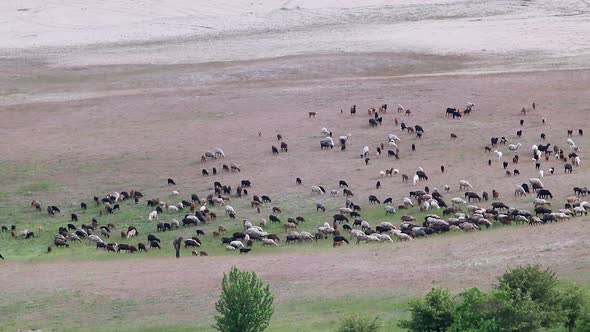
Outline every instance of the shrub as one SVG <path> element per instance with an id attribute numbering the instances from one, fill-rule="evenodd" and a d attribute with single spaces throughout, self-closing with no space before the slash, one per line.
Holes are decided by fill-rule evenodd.
<path id="1" fill-rule="evenodd" d="M 590 303 L 588 303 L 589 295 L 579 287 L 573 284 L 569 284 L 561 288 L 561 305 L 564 315 L 564 327 L 569 331 L 590 331 Z"/>
<path id="2" fill-rule="evenodd" d="M 513 294 L 506 290 L 495 290 L 487 293 L 475 288 L 463 292 L 459 296 L 460 300 L 456 305 L 453 314 L 453 323 L 449 331 L 454 332 L 498 332 L 509 331 L 520 332 L 535 331 L 540 327 L 541 321 L 541 317 L 539 311 L 539 306 L 535 303 L 526 294 Z"/>
<path id="3" fill-rule="evenodd" d="M 453 308 L 454 304 L 448 289 L 433 288 L 425 297 L 423 300 L 415 300 L 410 303 L 410 319 L 401 321 L 399 326 L 413 332 L 446 332 L 453 322 Z"/>
<path id="4" fill-rule="evenodd" d="M 255 272 L 240 271 L 235 266 L 231 268 L 229 275 L 224 274 L 222 282 L 222 291 L 219 299 L 215 306 L 220 315 L 215 317 L 215 323 L 213 327 L 217 330 L 223 332 L 260 332 L 265 330 L 268 326 L 271 317 L 274 311 L 273 306 L 274 297 L 270 291 L 269 286 L 258 277 Z"/>
<path id="5" fill-rule="evenodd" d="M 510 269 L 499 278 L 499 284 L 497 289 L 504 290 L 513 295 L 512 300 L 528 299 L 537 304 L 542 315 L 541 322 L 541 326 L 547 328 L 554 326 L 562 320 L 560 293 L 557 288 L 557 279 L 554 272 L 549 269 L 542 269 L 540 265 L 532 265 L 524 267 L 519 267 Z"/>
<path id="6" fill-rule="evenodd" d="M 378 321 L 378 317 L 372 320 L 358 316 L 359 315 L 350 316 L 345 318 L 341 321 L 340 325 L 337 331 L 340 332 L 374 332 L 378 331 L 380 327 Z"/>

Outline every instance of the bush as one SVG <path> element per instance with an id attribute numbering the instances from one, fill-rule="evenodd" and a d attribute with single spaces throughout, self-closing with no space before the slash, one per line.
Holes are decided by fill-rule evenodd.
<path id="1" fill-rule="evenodd" d="M 455 332 L 494 332 L 509 331 L 520 332 L 535 331 L 540 327 L 541 319 L 538 305 L 532 301 L 524 294 L 516 295 L 504 290 L 495 290 L 489 293 L 483 292 L 476 288 L 464 292 L 459 295 L 460 300 L 456 305 L 453 314 L 453 324 L 448 331 Z"/>
<path id="2" fill-rule="evenodd" d="M 476 288 L 472 288 L 458 295 L 459 303 L 455 306 L 453 314 L 453 323 L 448 331 L 455 332 L 495 332 L 500 331 L 499 326 L 494 318 L 494 312 L 493 308 L 495 308 L 493 296 Z"/>
<path id="3" fill-rule="evenodd" d="M 423 300 L 415 300 L 410 303 L 410 319 L 401 321 L 399 326 L 413 332 L 446 332 L 453 322 L 453 310 L 454 304 L 448 289 L 433 288 L 425 297 Z"/>
<path id="4" fill-rule="evenodd" d="M 590 331 L 590 304 L 588 300 L 589 296 L 580 287 L 570 284 L 564 286 L 561 290 L 561 305 L 564 316 L 564 327 L 569 331 Z"/>
<path id="5" fill-rule="evenodd" d="M 340 325 L 337 331 L 340 332 L 374 332 L 378 331 L 380 327 L 378 323 L 378 317 L 372 320 L 358 316 L 349 316 L 342 320 Z"/>
<path id="6" fill-rule="evenodd" d="M 268 285 L 259 278 L 257 276 L 255 272 L 240 271 L 235 266 L 230 269 L 229 276 L 224 273 L 222 284 L 222 292 L 218 301 L 215 306 L 220 315 L 215 317 L 216 322 L 213 327 L 217 330 L 223 332 L 260 332 L 265 330 L 268 326 L 271 317 L 274 311 L 273 306 L 274 298 Z"/>
<path id="7" fill-rule="evenodd" d="M 499 278 L 499 283 L 497 289 L 506 291 L 513 295 L 512 300 L 517 301 L 523 299 L 529 299 L 538 305 L 542 317 L 540 322 L 542 327 L 548 328 L 554 326 L 562 320 L 560 292 L 557 288 L 557 279 L 554 272 L 549 269 L 542 269 L 540 265 L 532 265 L 524 267 L 519 267 L 510 269 Z"/>

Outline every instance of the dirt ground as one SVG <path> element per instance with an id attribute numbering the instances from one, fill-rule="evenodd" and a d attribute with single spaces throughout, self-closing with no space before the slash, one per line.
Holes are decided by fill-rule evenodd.
<path id="1" fill-rule="evenodd" d="M 236 162 L 243 169 L 242 173 L 216 175 L 215 180 L 235 186 L 241 178 L 254 182 L 252 193 L 309 197 L 309 186 L 318 184 L 332 190 L 340 179 L 346 179 L 361 199 L 370 193 L 401 198 L 413 187 L 399 178 L 381 179 L 383 186 L 380 191 L 373 190 L 380 171 L 392 167 L 411 175 L 418 166 L 423 167 L 431 178 L 427 185 L 440 188 L 444 183 L 456 187 L 459 179 L 469 180 L 478 191 L 496 189 L 505 197 L 512 193 L 514 184 L 538 175 L 530 161 L 532 144 L 541 144 L 540 133 L 544 132 L 549 143 L 566 148 L 566 130 L 582 128 L 588 113 L 590 70 L 554 71 L 476 75 L 404 75 L 405 62 L 410 56 L 380 55 L 398 65 L 389 67 L 384 59 L 382 70 L 359 69 L 360 75 L 347 73 L 335 78 L 329 64 L 345 66 L 359 60 L 353 57 L 286 59 L 270 62 L 215 65 L 53 69 L 39 65 L 31 77 L 23 64 L 12 66 L 2 88 L 18 91 L 4 99 L 1 149 L 3 153 L 3 186 L 6 192 L 17 191 L 23 184 L 47 181 L 55 189 L 34 198 L 58 203 L 78 201 L 99 193 L 136 188 L 150 197 L 170 193 L 164 179 L 174 177 L 181 193 L 206 193 L 214 179 L 201 177 L 201 168 L 221 168 L 222 163 Z M 486 160 L 494 158 L 482 150 L 492 136 L 506 136 L 510 143 L 524 143 L 519 153 L 524 163 L 509 166 L 521 170 L 521 178 L 507 178 L 498 163 L 488 168 Z M 576 170 L 574 176 L 564 176 L 562 164 L 552 159 L 542 168 L 557 167 L 557 176 L 545 177 L 546 185 L 562 197 L 570 193 L 573 186 L 583 184 L 579 175 L 586 174 L 587 164 Z M 329 128 L 336 136 L 351 134 L 347 150 L 320 151 L 321 127 Z M 399 134 L 401 160 L 374 155 L 376 146 L 387 141 L 388 133 Z M 369 129 L 366 109 L 386 102 L 393 110 L 384 116 L 383 126 Z M 477 103 L 473 115 L 454 121 L 444 117 L 444 110 L 450 106 L 462 107 L 468 101 Z M 426 132 L 423 139 L 403 133 L 394 124 L 394 117 L 410 125 L 421 124 Z M 200 164 L 200 154 L 221 146 L 227 155 L 225 160 Z M 279 132 L 289 145 L 289 153 L 272 156 L 271 145 L 280 146 L 275 137 Z M 225 82 L 199 84 L 199 79 L 218 75 L 229 77 Z M 367 167 L 359 155 L 364 145 L 371 147 L 371 161 Z M 519 115 L 520 108 L 534 102 L 538 107 L 524 118 Z M 413 111 L 409 118 L 394 111 L 398 103 Z M 456 69 L 461 67 L 465 59 L 450 59 L 445 65 Z M 417 56 L 414 62 L 432 64 L 443 60 Z M 279 72 L 257 78 L 256 73 L 280 67 Z M 304 61 L 313 62 L 317 71 L 311 74 L 303 65 Z M 347 111 L 355 103 L 360 112 L 352 118 Z M 582 148 L 589 140 L 585 137 L 573 137 Z M 316 119 L 308 119 L 307 111 L 320 112 Z M 304 186 L 295 187 L 295 177 L 303 178 Z M 450 141 L 450 133 L 458 134 L 459 140 Z M 278 80 L 271 78 L 286 73 L 286 79 Z M 523 130 L 523 138 L 515 138 L 518 129 Z M 440 174 L 439 166 L 446 165 L 446 174 Z M 521 118 L 526 120 L 522 128 L 517 124 Z M 546 118 L 548 125 L 542 126 L 541 118 Z M 503 147 L 507 159 L 513 156 Z M 411 152 L 410 145 L 416 144 L 416 152 Z"/>

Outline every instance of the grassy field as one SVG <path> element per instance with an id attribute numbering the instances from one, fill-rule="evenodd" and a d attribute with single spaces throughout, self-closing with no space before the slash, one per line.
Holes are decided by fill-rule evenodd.
<path id="1" fill-rule="evenodd" d="M 74 332 L 107 331 L 213 331 L 212 326 L 213 319 L 184 321 L 154 321 L 147 315 L 136 321 L 126 316 L 125 312 L 136 310 L 142 306 L 134 301 L 115 301 L 108 304 L 87 302 L 79 306 L 77 314 L 81 317 L 94 317 L 92 325 L 80 320 L 73 321 L 68 319 L 68 312 L 61 310 L 67 303 L 67 297 L 76 294 L 64 294 L 41 298 L 32 298 L 0 308 L 3 313 L 2 324 L 2 331 L 14 330 L 19 327 L 18 321 L 38 316 L 40 312 L 52 314 L 44 314 L 45 320 L 42 326 L 30 326 L 34 328 L 41 328 L 45 331 L 70 331 Z M 380 294 L 372 294 L 362 297 L 347 297 L 325 300 L 296 300 L 277 304 L 275 313 L 268 331 L 298 331 L 302 329 L 309 331 L 323 331 L 334 330 L 341 318 L 352 313 L 357 313 L 371 317 L 378 317 L 383 324 L 384 331 L 401 331 L 396 324 L 407 315 L 405 309 L 408 296 L 397 294 L 391 290 L 388 295 Z"/>
<path id="2" fill-rule="evenodd" d="M 128 332 L 165 331 L 198 331 L 209 332 L 216 331 L 212 328 L 213 318 L 205 320 L 164 320 L 156 320 L 147 316 L 137 319 L 127 316 L 127 312 L 141 309 L 141 304 L 134 301 L 116 301 L 98 302 L 86 301 L 77 308 L 77 316 L 82 317 L 93 317 L 92 322 L 81 320 L 71 320 L 66 309 L 68 296 L 76 296 L 76 294 L 63 293 L 52 296 L 46 296 L 42 298 L 34 297 L 1 307 L 2 317 L 2 331 L 10 331 L 23 326 L 17 322 L 24 319 L 38 321 L 34 318 L 43 317 L 42 325 L 29 327 L 34 328 L 41 328 L 45 331 L 92 332 L 107 332 L 124 331 Z M 334 331 L 342 318 L 355 313 L 367 317 L 377 317 L 383 326 L 381 331 L 402 332 L 397 323 L 408 316 L 407 307 L 411 296 L 393 288 L 379 293 L 369 293 L 364 296 L 349 296 L 338 298 L 293 300 L 286 302 L 278 302 L 268 332 L 325 331 Z M 567 331 L 560 328 L 549 330 L 553 332 Z M 196 307 L 187 310 L 198 310 Z"/>
<path id="3" fill-rule="evenodd" d="M 92 202 L 87 210 L 81 210 L 77 203 L 61 207 L 62 215 L 50 216 L 44 211 L 39 212 L 28 206 L 17 207 L 4 205 L 0 206 L 0 225 L 15 225 L 17 232 L 23 229 L 28 229 L 36 233 L 35 239 L 12 239 L 9 232 L 0 233 L 1 253 L 10 260 L 32 261 L 62 259 L 73 260 L 103 260 L 128 258 L 173 256 L 172 240 L 178 236 L 189 237 L 196 236 L 196 228 L 205 231 L 206 235 L 198 237 L 204 242 L 201 248 L 189 248 L 181 250 L 183 255 L 189 255 L 192 249 L 207 251 L 209 255 L 217 255 L 238 254 L 227 250 L 221 244 L 221 239 L 212 237 L 212 231 L 223 225 L 229 229 L 225 236 L 231 236 L 232 232 L 243 231 L 241 219 L 246 218 L 256 223 L 264 216 L 267 220 L 272 204 L 265 207 L 266 212 L 258 215 L 250 208 L 243 205 L 250 200 L 245 199 L 241 201 L 231 202 L 238 212 L 238 219 L 232 220 L 226 217 L 221 206 L 214 209 L 219 218 L 210 224 L 176 229 L 165 232 L 156 232 L 155 222 L 148 221 L 147 215 L 152 209 L 145 206 L 144 201 L 136 205 L 131 201 L 121 202 L 121 211 L 99 217 L 99 208 Z M 90 224 L 93 217 L 97 218 L 100 224 L 113 223 L 117 228 L 113 231 L 110 239 L 103 238 L 106 242 L 126 243 L 135 245 L 139 242 L 147 243 L 146 234 L 154 234 L 161 239 L 161 250 L 156 249 L 134 255 L 123 253 L 115 254 L 97 250 L 94 244 L 84 240 L 80 243 L 71 242 L 69 248 L 52 248 L 51 253 L 47 253 L 48 246 L 53 245 L 53 237 L 60 225 L 64 227 L 71 222 L 69 217 L 70 213 L 77 213 L 79 220 L 73 224 Z M 282 224 L 269 222 L 266 228 L 268 232 L 277 234 L 283 241 L 279 247 L 264 247 L 256 244 L 251 254 L 279 253 L 291 251 L 312 252 L 331 248 L 331 240 L 284 245 L 285 233 Z M 283 213 L 276 215 L 285 223 L 288 217 L 304 216 L 306 221 L 300 225 L 299 231 L 308 231 L 313 234 L 317 231 L 317 227 L 325 222 L 332 223 L 332 215 L 336 208 L 329 209 L 324 213 L 312 212 L 308 210 L 306 214 L 295 214 L 294 210 L 302 210 L 281 205 Z M 408 214 L 415 216 L 420 224 L 426 214 L 415 209 L 400 211 L 394 216 L 386 216 L 382 205 L 362 206 L 361 217 L 374 225 L 386 220 L 399 225 L 401 215 Z M 187 208 L 185 211 L 173 212 L 165 212 L 159 215 L 159 222 L 166 222 L 172 219 L 182 220 L 184 213 L 190 213 Z M 132 225 L 139 230 L 139 236 L 128 240 L 121 237 L 120 231 Z M 442 236 L 455 236 L 458 234 L 446 234 Z M 40 226 L 44 230 L 39 232 Z M 44 186 L 40 184 L 34 187 Z"/>

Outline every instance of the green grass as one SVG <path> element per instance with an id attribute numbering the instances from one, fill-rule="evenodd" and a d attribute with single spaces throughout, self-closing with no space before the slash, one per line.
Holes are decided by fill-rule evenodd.
<path id="1" fill-rule="evenodd" d="M 121 211 L 99 217 L 99 208 L 91 200 L 87 201 L 89 208 L 85 211 L 81 210 L 77 202 L 61 207 L 62 215 L 50 216 L 44 211 L 39 212 L 28 206 L 14 207 L 3 204 L 0 196 L 0 225 L 16 225 L 17 232 L 25 228 L 35 232 L 36 237 L 32 239 L 12 239 L 9 232 L 0 233 L 0 240 L 2 244 L 2 253 L 7 259 L 24 261 L 67 260 L 101 260 L 155 257 L 173 257 L 174 253 L 171 243 L 175 237 L 181 236 L 185 238 L 196 236 L 195 229 L 205 230 L 206 236 L 198 236 L 203 242 L 203 247 L 182 249 L 182 255 L 190 255 L 190 250 L 207 251 L 210 256 L 238 254 L 227 250 L 221 244 L 221 239 L 212 237 L 212 231 L 223 225 L 229 229 L 225 236 L 230 236 L 234 232 L 243 231 L 241 219 L 246 218 L 257 224 L 262 216 L 268 220 L 269 212 L 259 215 L 250 208 L 242 205 L 250 201 L 246 199 L 239 202 L 231 202 L 239 213 L 238 219 L 232 220 L 226 217 L 221 207 L 214 208 L 218 215 L 218 219 L 210 224 L 177 229 L 165 232 L 156 232 L 155 222 L 148 222 L 147 215 L 153 209 L 146 206 L 144 202 L 136 205 L 132 201 L 121 202 Z M 51 253 L 47 253 L 48 246 L 52 246 L 54 235 L 60 226 L 64 227 L 71 222 L 69 217 L 71 213 L 77 213 L 79 221 L 73 224 L 90 224 L 93 217 L 98 219 L 100 224 L 113 223 L 116 227 L 110 239 L 102 238 L 107 242 L 127 243 L 135 245 L 139 242 L 147 244 L 146 234 L 154 234 L 161 239 L 161 250 L 151 250 L 147 253 L 129 254 L 125 253 L 115 254 L 97 250 L 94 244 L 87 241 L 80 243 L 71 243 L 69 248 L 52 248 Z M 264 247 L 256 243 L 251 254 L 256 255 L 297 251 L 302 252 L 317 252 L 323 250 L 332 250 L 331 241 L 323 241 L 291 244 L 286 245 L 284 241 L 286 234 L 281 224 L 268 222 L 267 231 L 278 235 L 283 240 L 279 247 Z M 426 214 L 415 209 L 398 211 L 394 216 L 385 216 L 383 205 L 364 206 L 361 212 L 363 219 L 368 220 L 373 226 L 386 220 L 399 225 L 401 215 L 408 214 L 415 216 L 420 224 Z M 299 231 L 308 231 L 313 234 L 317 231 L 317 227 L 325 222 L 332 224 L 332 213 L 309 212 L 303 215 L 306 221 L 300 224 Z M 185 213 L 190 213 L 187 208 L 185 211 L 173 212 L 165 212 L 159 215 L 159 222 L 169 222 L 172 218 L 181 221 Z M 292 206 L 280 205 L 284 213 L 276 215 L 285 223 L 287 218 L 297 216 L 294 211 L 301 211 L 301 206 Z M 139 231 L 139 236 L 128 240 L 121 237 L 120 232 L 133 224 Z M 354 247 L 354 243 L 349 247 L 340 250 L 349 250 Z M 441 236 L 457 236 L 456 233 Z M 272 204 L 265 208 L 268 212 Z M 333 207 L 327 211 L 337 210 Z M 498 228 L 507 226 L 495 226 Z M 44 230 L 39 232 L 40 227 Z"/>
<path id="2" fill-rule="evenodd" d="M 69 312 L 72 305 L 69 298 L 78 298 L 77 294 L 65 291 L 41 297 L 34 296 L 6 305 L 0 305 L 2 329 L 7 331 L 25 327 L 30 328 L 41 328 L 45 331 L 96 332 L 194 331 L 213 332 L 213 317 L 202 320 L 186 318 L 166 319 L 165 314 L 147 315 L 138 317 L 129 315 L 142 309 L 141 303 L 131 300 L 112 300 L 101 298 L 97 300 L 81 299 L 82 303 L 76 306 L 76 317 L 93 317 L 92 321 L 70 319 Z M 411 296 L 403 292 L 390 289 L 385 289 L 380 293 L 371 292 L 358 296 L 329 297 L 324 296 L 312 299 L 297 299 L 284 302 L 276 302 L 275 311 L 267 332 L 294 332 L 305 331 L 314 332 L 335 331 L 341 318 L 353 314 L 357 314 L 371 318 L 378 317 L 382 325 L 381 331 L 394 332 L 404 331 L 397 326 L 398 322 L 408 316 L 407 307 Z M 563 328 L 548 330 L 554 332 L 565 332 Z M 19 322 L 25 320 L 31 325 L 23 326 Z M 189 308 L 188 310 L 199 310 L 199 308 Z M 584 288 L 590 289 L 589 285 Z"/>
<path id="3" fill-rule="evenodd" d="M 103 332 L 118 331 L 212 331 L 213 317 L 203 320 L 176 320 L 162 319 L 159 314 L 156 318 L 148 316 L 139 318 L 127 316 L 126 312 L 136 314 L 141 308 L 141 304 L 131 300 L 117 300 L 111 301 L 107 299 L 97 300 L 80 299 L 74 294 L 68 292 L 56 293 L 42 297 L 32 297 L 0 307 L 1 312 L 6 313 L 2 319 L 2 330 L 14 330 L 18 328 L 38 328 L 47 331 L 61 331 L 82 332 L 99 331 Z M 407 295 L 398 294 L 394 291 L 387 291 L 388 295 L 372 293 L 362 296 L 347 296 L 338 298 L 318 299 L 302 299 L 276 303 L 275 311 L 268 332 L 312 331 L 329 331 L 335 329 L 340 319 L 348 315 L 356 313 L 370 317 L 378 317 L 383 325 L 383 331 L 403 331 L 396 326 L 398 321 L 406 317 Z M 71 308 L 68 298 L 76 298 L 83 303 L 76 306 L 76 317 L 93 317 L 92 323 L 82 320 L 68 320 L 68 313 Z M 23 326 L 18 321 L 26 321 L 31 325 Z M 69 322 L 64 325 L 64 320 Z"/>

